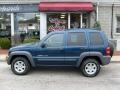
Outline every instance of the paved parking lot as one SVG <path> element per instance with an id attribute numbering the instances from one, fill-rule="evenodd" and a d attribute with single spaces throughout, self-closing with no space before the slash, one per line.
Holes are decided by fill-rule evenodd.
<path id="1" fill-rule="evenodd" d="M 10 69 L 10 66 L 7 65 L 6 62 L 0 62 L 0 90 L 120 90 L 120 63 L 112 63 L 106 66 L 102 67 L 100 74 L 96 77 L 92 78 L 85 77 L 81 75 L 77 69 L 73 68 L 43 68 L 32 70 L 28 75 L 22 76 L 18 76 L 13 74 Z"/>

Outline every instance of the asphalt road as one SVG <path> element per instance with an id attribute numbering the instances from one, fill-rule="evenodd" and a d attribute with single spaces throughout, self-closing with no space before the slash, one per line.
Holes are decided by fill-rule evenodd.
<path id="1" fill-rule="evenodd" d="M 112 63 L 106 66 L 102 67 L 101 71 L 99 75 L 93 78 L 84 77 L 77 69 L 73 68 L 45 68 L 35 69 L 31 71 L 28 75 L 22 76 L 18 76 L 13 74 L 10 69 L 10 65 L 9 67 L 5 62 L 0 62 L 0 90 L 120 90 L 120 63 Z"/>

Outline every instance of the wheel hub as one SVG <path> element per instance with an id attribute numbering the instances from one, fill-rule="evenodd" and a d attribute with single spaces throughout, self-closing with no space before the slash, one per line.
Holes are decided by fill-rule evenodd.
<path id="1" fill-rule="evenodd" d="M 91 75 L 96 73 L 97 69 L 97 67 L 95 63 L 89 63 L 85 65 L 85 70 L 87 74 Z"/>
<path id="2" fill-rule="evenodd" d="M 24 62 L 22 61 L 18 61 L 14 64 L 14 68 L 16 72 L 20 73 L 24 72 L 24 71 L 26 67 Z"/>

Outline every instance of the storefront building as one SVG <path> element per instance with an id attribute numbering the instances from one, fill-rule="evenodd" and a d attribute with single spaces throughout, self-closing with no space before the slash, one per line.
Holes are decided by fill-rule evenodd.
<path id="1" fill-rule="evenodd" d="M 3 4 L 1 5 L 0 6 L 0 37 L 5 38 L 3 37 L 7 37 L 11 40 L 11 44 L 14 45 L 20 44 L 24 42 L 22 41 L 26 39 L 26 43 L 27 41 L 27 40 L 32 38 L 35 37 L 37 39 L 39 39 L 40 21 L 39 15 L 38 4 Z"/>
<path id="2" fill-rule="evenodd" d="M 90 16 L 92 11 L 94 11 L 94 7 L 92 3 L 88 2 L 83 2 L 85 3 L 81 2 L 41 2 L 38 6 L 38 8 L 40 12 L 40 24 L 41 28 L 40 26 L 41 38 L 42 38 L 48 33 L 52 31 L 60 30 L 60 31 L 62 30 L 74 28 L 90 28 L 90 20 L 91 16 Z"/>
<path id="3" fill-rule="evenodd" d="M 115 45 L 119 51 L 120 42 L 119 37 L 120 39 L 120 1 L 118 0 L 111 0 L 113 1 L 105 0 L 73 0 L 75 1 L 69 0 L 60 0 L 59 2 L 56 0 L 18 0 L 20 1 L 12 0 L 8 0 L 4 1 L 1 0 L 0 3 L 0 37 L 10 37 L 12 42 L 12 45 L 24 43 L 28 42 L 30 40 L 32 41 L 41 39 L 48 33 L 52 31 L 69 29 L 74 28 L 94 28 L 97 21 L 97 25 L 99 21 L 100 29 L 105 32 L 109 38 L 115 41 Z"/>

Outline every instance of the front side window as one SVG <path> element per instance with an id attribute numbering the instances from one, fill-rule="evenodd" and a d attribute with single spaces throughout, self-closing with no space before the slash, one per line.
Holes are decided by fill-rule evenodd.
<path id="1" fill-rule="evenodd" d="M 86 41 L 85 34 L 86 33 L 80 32 L 75 33 L 77 32 L 71 32 L 73 33 L 68 33 L 68 40 L 67 45 L 70 46 L 82 46 L 86 45 Z"/>
<path id="2" fill-rule="evenodd" d="M 51 35 L 45 42 L 45 43 L 47 46 L 48 47 L 58 47 L 63 46 L 64 40 L 63 42 L 64 38 L 64 34 L 53 34 L 55 35 Z"/>
<path id="3" fill-rule="evenodd" d="M 104 42 L 100 33 L 95 32 L 91 32 L 93 33 L 90 33 L 90 45 L 104 45 Z"/>

